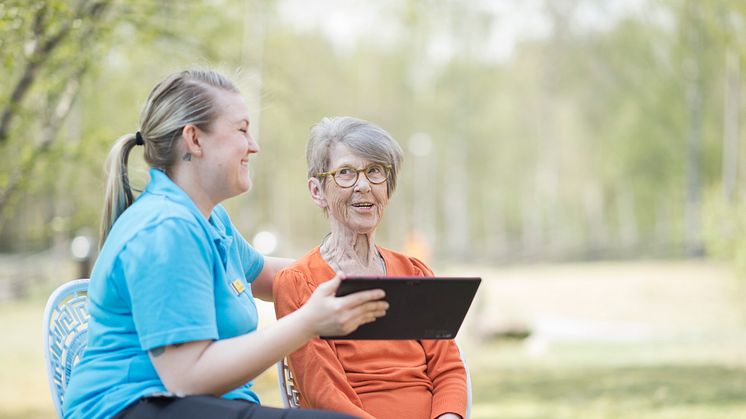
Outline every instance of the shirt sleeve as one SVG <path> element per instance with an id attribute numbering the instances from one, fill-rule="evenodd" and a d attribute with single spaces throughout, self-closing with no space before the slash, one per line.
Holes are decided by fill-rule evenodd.
<path id="1" fill-rule="evenodd" d="M 204 230 L 197 224 L 184 219 L 170 218 L 137 234 L 122 251 L 117 261 L 121 266 L 130 298 L 133 321 L 143 350 L 184 342 L 218 338 L 215 313 L 213 269 L 214 257 Z"/>
<path id="2" fill-rule="evenodd" d="M 433 397 L 431 411 L 431 418 L 436 418 L 445 413 L 457 413 L 464 419 L 467 405 L 466 371 L 458 348 L 453 340 L 423 340 L 421 343 L 426 354 L 427 372 L 433 384 Z"/>
<path id="3" fill-rule="evenodd" d="M 343 368 L 339 361 L 332 341 L 314 338 L 295 352 L 288 356 L 290 368 L 295 378 L 295 383 L 301 395 L 301 405 L 305 407 L 325 409 L 357 416 L 364 419 L 376 419 L 363 410 L 363 406 L 358 396 L 348 382 Z M 278 319 L 296 310 L 307 301 L 315 288 L 306 279 L 302 273 L 288 268 L 278 273 L 273 285 L 273 292 L 275 296 L 275 308 Z"/>
<path id="4" fill-rule="evenodd" d="M 431 410 L 431 418 L 436 418 L 445 413 L 455 413 L 465 418 L 467 404 L 466 371 L 459 350 L 454 340 L 421 340 L 421 344 L 425 350 L 427 366 L 427 373 L 433 384 L 433 398 Z M 415 267 L 415 275 L 420 276 L 431 277 L 435 274 L 427 265 L 415 258 L 409 258 Z"/>
<path id="5" fill-rule="evenodd" d="M 241 265 L 243 269 L 245 279 L 250 284 L 256 279 L 261 272 L 264 266 L 264 259 L 263 255 L 254 249 L 249 243 L 240 233 L 232 223 L 225 209 L 221 205 L 217 205 L 214 210 L 215 214 L 220 218 L 223 225 L 228 226 L 230 233 L 233 237 L 233 245 L 238 251 Z"/>
<path id="6" fill-rule="evenodd" d="M 244 270 L 244 274 L 246 279 L 249 284 L 253 282 L 259 275 L 263 269 L 265 260 L 262 254 L 257 251 L 245 240 L 243 236 L 234 229 L 236 235 L 235 242 L 238 248 L 241 262 Z"/>

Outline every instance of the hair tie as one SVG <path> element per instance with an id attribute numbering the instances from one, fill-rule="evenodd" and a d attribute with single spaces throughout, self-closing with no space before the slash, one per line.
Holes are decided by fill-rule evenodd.
<path id="1" fill-rule="evenodd" d="M 144 140 L 140 132 L 141 131 L 137 131 L 135 135 L 135 145 L 141 146 L 144 145 Z"/>

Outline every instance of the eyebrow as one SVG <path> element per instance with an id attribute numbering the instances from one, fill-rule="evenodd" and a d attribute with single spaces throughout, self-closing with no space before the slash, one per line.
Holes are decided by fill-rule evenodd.
<path id="1" fill-rule="evenodd" d="M 338 165 L 337 168 L 346 167 L 359 168 L 357 167 L 364 168 L 372 164 L 375 164 L 375 162 L 371 162 L 365 163 L 361 166 L 357 164 L 355 164 L 348 160 L 343 160 L 343 162 Z"/>

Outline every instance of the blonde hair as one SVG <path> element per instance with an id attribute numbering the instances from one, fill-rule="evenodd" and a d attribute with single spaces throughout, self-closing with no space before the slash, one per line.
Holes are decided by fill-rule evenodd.
<path id="1" fill-rule="evenodd" d="M 210 132 L 211 125 L 218 115 L 215 92 L 216 89 L 237 93 L 240 92 L 231 81 L 217 72 L 210 70 L 187 70 L 170 75 L 154 86 L 140 114 L 140 134 L 144 143 L 144 158 L 148 165 L 168 173 L 177 159 L 175 145 L 186 125 L 194 125 L 206 132 Z M 135 200 L 129 183 L 128 170 L 129 151 L 137 144 L 136 134 L 128 134 L 118 138 L 109 153 L 105 166 L 106 174 L 106 187 L 100 233 L 100 246 L 102 246 L 115 221 Z"/>

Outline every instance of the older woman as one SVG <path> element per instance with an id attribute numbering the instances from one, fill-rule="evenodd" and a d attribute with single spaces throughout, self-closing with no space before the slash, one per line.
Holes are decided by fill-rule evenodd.
<path id="1" fill-rule="evenodd" d="M 273 285 L 277 318 L 288 315 L 302 306 L 324 280 L 337 274 L 383 276 L 433 276 L 432 271 L 418 259 L 375 245 L 375 233 L 395 187 L 402 156 L 401 148 L 386 131 L 368 122 L 349 117 L 323 118 L 312 130 L 307 148 L 308 186 L 312 199 L 327 215 L 330 231 L 321 244 L 278 274 Z M 289 356 L 289 363 L 300 391 L 302 406 L 329 409 L 366 418 L 449 418 L 464 417 L 467 403 L 465 370 L 454 342 L 445 340 L 374 341 L 324 340 L 315 338 Z"/>

